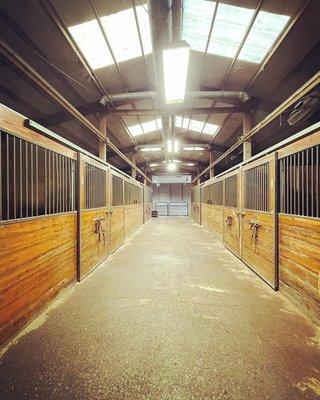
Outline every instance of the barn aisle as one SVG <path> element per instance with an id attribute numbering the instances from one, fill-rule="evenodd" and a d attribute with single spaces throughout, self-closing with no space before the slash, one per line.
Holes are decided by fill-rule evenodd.
<path id="1" fill-rule="evenodd" d="M 214 234 L 208 232 L 188 218 L 167 218 L 163 217 L 146 224 L 81 284 L 70 289 L 29 325 L 12 346 L 6 349 L 0 360 L 0 400 L 29 399 L 165 399 L 170 400 L 247 399 L 318 399 L 320 395 L 319 349 L 320 337 L 311 323 L 297 312 L 279 293 L 275 293 L 225 248 Z"/>

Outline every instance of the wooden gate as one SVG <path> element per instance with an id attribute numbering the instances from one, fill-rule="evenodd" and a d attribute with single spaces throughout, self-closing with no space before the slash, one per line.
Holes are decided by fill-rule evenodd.
<path id="1" fill-rule="evenodd" d="M 109 234 L 110 212 L 107 203 L 108 166 L 104 165 L 93 159 L 85 155 L 80 155 L 79 160 L 80 188 L 79 211 L 80 225 L 79 240 L 80 242 L 79 261 L 80 280 L 89 273 L 103 261 L 109 254 Z"/>
<path id="2" fill-rule="evenodd" d="M 199 224 L 201 224 L 201 211 L 200 192 L 200 186 L 198 186 L 191 189 L 191 217 Z"/>
<path id="3" fill-rule="evenodd" d="M 242 206 L 241 239 L 241 257 L 243 261 L 267 283 L 273 288 L 277 290 L 278 286 L 277 250 L 276 185 L 276 154 L 274 154 L 264 157 L 242 167 Z"/>
<path id="4" fill-rule="evenodd" d="M 109 217 L 110 221 L 110 253 L 114 251 L 124 242 L 125 238 L 124 201 L 124 184 L 123 177 L 118 173 L 114 171 L 111 171 L 111 206 Z"/>
<path id="5" fill-rule="evenodd" d="M 234 253 L 240 257 L 240 188 L 240 174 L 239 170 L 235 170 L 225 175 L 224 182 L 224 197 L 223 220 L 223 237 L 224 245 Z"/>

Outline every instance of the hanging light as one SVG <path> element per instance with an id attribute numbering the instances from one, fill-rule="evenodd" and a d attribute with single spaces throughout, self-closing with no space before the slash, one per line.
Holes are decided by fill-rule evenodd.
<path id="1" fill-rule="evenodd" d="M 168 139 L 167 144 L 167 149 L 169 153 L 177 153 L 179 150 L 179 142 L 176 138 L 175 140 Z"/>
<path id="2" fill-rule="evenodd" d="M 176 163 L 172 162 L 170 162 L 167 164 L 167 168 L 168 172 L 174 172 L 176 169 Z"/>
<path id="3" fill-rule="evenodd" d="M 165 100 L 167 104 L 184 102 L 187 77 L 189 59 L 190 47 L 186 41 L 179 41 L 177 42 L 173 42 L 167 47 L 163 49 L 163 60 L 164 82 Z"/>

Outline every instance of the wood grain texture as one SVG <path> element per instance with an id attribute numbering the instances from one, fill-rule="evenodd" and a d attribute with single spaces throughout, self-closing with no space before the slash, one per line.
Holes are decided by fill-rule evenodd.
<path id="1" fill-rule="evenodd" d="M 201 207 L 200 203 L 191 202 L 191 216 L 199 225 L 201 222 Z"/>
<path id="2" fill-rule="evenodd" d="M 223 206 L 201 203 L 202 210 L 201 211 L 202 219 L 201 224 L 205 227 L 209 229 L 211 229 L 222 237 L 223 231 Z"/>
<path id="3" fill-rule="evenodd" d="M 241 253 L 241 257 L 245 263 L 247 263 L 256 273 L 273 286 L 275 285 L 275 276 L 274 253 L 275 249 L 274 234 L 274 215 L 270 213 L 266 213 L 246 210 L 245 214 L 242 218 L 242 240 L 241 244 L 242 248 Z M 257 240 L 252 239 L 252 231 L 250 228 L 250 223 L 254 221 L 258 222 L 260 226 L 258 230 Z"/>
<path id="4" fill-rule="evenodd" d="M 240 256 L 240 222 L 239 218 L 238 209 L 231 207 L 223 207 L 223 237 L 224 245 L 237 255 Z M 231 218 L 231 223 L 229 226 L 226 222 L 228 218 Z"/>
<path id="5" fill-rule="evenodd" d="M 81 267 L 80 265 L 81 273 L 81 279 L 98 266 L 102 261 L 108 257 L 109 253 L 109 215 L 106 208 L 97 208 L 99 209 L 85 210 L 81 210 Z M 99 241 L 99 235 L 95 231 L 95 221 L 98 217 L 106 220 L 102 222 L 102 227 L 105 232 L 105 239 L 101 236 Z"/>
<path id="6" fill-rule="evenodd" d="M 125 238 L 127 238 L 135 232 L 143 223 L 143 204 L 132 204 L 130 205 L 126 205 L 124 206 L 125 214 Z"/>
<path id="7" fill-rule="evenodd" d="M 313 301 L 320 307 L 320 253 L 319 249 L 320 239 L 320 219 L 284 215 L 279 214 L 279 254 L 280 276 L 281 281 L 295 290 Z"/>
<path id="8" fill-rule="evenodd" d="M 113 210 L 112 214 L 110 216 L 110 253 L 114 251 L 124 242 L 125 238 L 125 234 L 124 217 L 125 215 L 124 210 L 124 206 L 117 206 L 112 208 Z"/>
<path id="9" fill-rule="evenodd" d="M 76 213 L 69 213 L 64 215 L 36 218 L 0 225 L 0 344 L 4 343 L 11 336 L 16 333 L 50 301 L 63 289 L 76 280 Z"/>

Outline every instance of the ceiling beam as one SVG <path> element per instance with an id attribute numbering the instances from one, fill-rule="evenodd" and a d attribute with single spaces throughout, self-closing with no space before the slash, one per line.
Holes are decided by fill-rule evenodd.
<path id="1" fill-rule="evenodd" d="M 301 98 L 311 91 L 313 89 L 320 84 L 320 71 L 319 71 L 286 100 L 278 107 L 271 113 L 269 114 L 245 135 L 241 137 L 238 141 L 219 157 L 200 173 L 196 177 L 193 181 L 194 182 L 208 171 L 217 164 L 226 158 L 230 154 L 243 144 L 243 142 L 248 140 L 259 132 L 283 113 L 287 109 L 293 105 Z"/>
<path id="2" fill-rule="evenodd" d="M 184 108 L 162 109 L 130 109 L 126 110 L 122 109 L 118 109 L 106 111 L 106 114 L 112 114 L 124 116 L 153 116 L 157 115 L 166 116 L 170 116 L 187 114 L 191 115 L 198 114 L 226 114 L 231 112 L 234 113 L 243 113 L 243 107 L 217 107 L 215 108 Z"/>
<path id="3" fill-rule="evenodd" d="M 108 139 L 106 139 L 102 133 L 84 116 L 70 103 L 53 87 L 35 70 L 21 57 L 11 48 L 6 43 L 0 39 L 0 53 L 19 69 L 22 74 L 32 80 L 39 90 L 47 94 L 51 100 L 65 110 L 87 131 L 92 135 L 107 143 L 107 145 L 134 169 L 147 179 L 149 179 L 141 170 L 134 165 L 131 160 L 127 157 Z"/>

